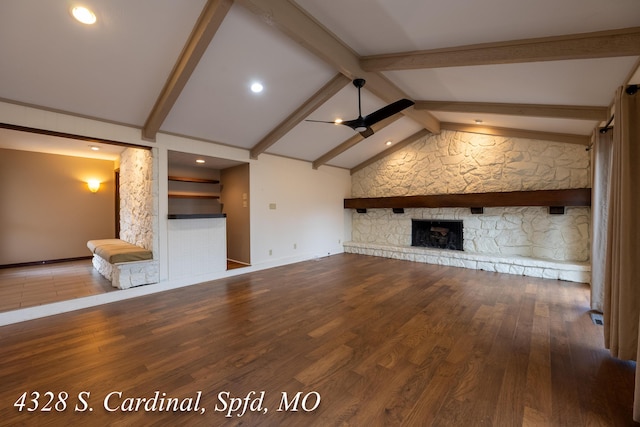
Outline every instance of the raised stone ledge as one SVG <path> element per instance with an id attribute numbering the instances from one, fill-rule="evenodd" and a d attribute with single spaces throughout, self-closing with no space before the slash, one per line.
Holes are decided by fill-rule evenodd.
<path id="1" fill-rule="evenodd" d="M 92 260 L 93 265 L 97 271 L 107 279 L 111 281 L 113 287 L 121 289 L 127 289 L 132 287 L 155 283 L 159 283 L 159 262 L 155 260 L 138 261 L 112 264 L 95 254 Z"/>
<path id="2" fill-rule="evenodd" d="M 344 252 L 383 257 L 432 264 L 467 268 L 494 272 L 568 281 L 583 283 L 591 283 L 591 268 L 589 263 L 565 262 L 515 256 L 491 255 L 449 250 L 442 250 L 408 246 L 399 246 L 352 242 L 344 242 Z"/>

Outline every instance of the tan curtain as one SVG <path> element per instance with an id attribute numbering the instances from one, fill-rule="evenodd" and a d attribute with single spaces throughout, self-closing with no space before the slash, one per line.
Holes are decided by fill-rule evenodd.
<path id="1" fill-rule="evenodd" d="M 606 347 L 610 349 L 612 355 L 621 359 L 638 360 L 638 335 L 640 328 L 640 110 L 638 106 L 638 95 L 628 95 L 623 88 L 619 88 L 616 94 L 609 202 L 609 208 L 605 265 L 604 318 L 604 334 Z M 636 372 L 636 383 L 634 405 L 634 419 L 640 422 L 640 372 L 637 363 Z"/>
<path id="2" fill-rule="evenodd" d="M 613 131 L 602 133 L 596 130 L 593 138 L 592 151 L 592 205 L 591 209 L 592 215 L 592 234 L 591 257 L 592 270 L 591 287 L 591 309 L 602 312 L 604 308 L 605 276 L 605 266 L 607 238 L 607 226 L 609 206 L 611 161 L 613 146 Z"/>

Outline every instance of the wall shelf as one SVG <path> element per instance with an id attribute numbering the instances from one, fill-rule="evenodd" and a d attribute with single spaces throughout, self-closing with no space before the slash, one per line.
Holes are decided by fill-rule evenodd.
<path id="1" fill-rule="evenodd" d="M 168 219 L 200 219 L 221 218 L 226 218 L 226 214 L 222 213 L 218 213 L 220 214 L 168 214 Z"/>
<path id="2" fill-rule="evenodd" d="M 198 178 L 186 177 L 172 176 L 168 176 L 168 180 L 171 181 L 188 182 L 195 183 L 214 184 L 218 184 L 221 182 L 218 180 L 208 179 Z"/>
<path id="3" fill-rule="evenodd" d="M 179 194 L 169 193 L 168 196 L 169 198 L 173 198 L 194 199 L 219 199 L 220 197 L 221 196 L 213 195 L 200 195 L 192 194 L 194 195 L 188 194 Z"/>
<path id="4" fill-rule="evenodd" d="M 481 207 L 546 206 L 591 206 L 591 188 L 582 188 L 580 189 L 546 190 L 478 193 L 404 196 L 364 198 L 354 198 L 344 199 L 344 208 L 354 209 L 393 208 L 430 208 L 453 207 L 477 208 Z"/>
<path id="5" fill-rule="evenodd" d="M 170 175 L 167 177 L 169 182 L 168 193 L 170 215 L 217 215 L 221 213 L 222 207 L 220 203 L 220 180 L 212 178 L 193 177 L 182 175 Z"/>

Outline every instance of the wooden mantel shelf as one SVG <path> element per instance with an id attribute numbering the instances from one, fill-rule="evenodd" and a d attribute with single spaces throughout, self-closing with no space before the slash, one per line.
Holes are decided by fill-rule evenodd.
<path id="1" fill-rule="evenodd" d="M 464 207 L 468 208 L 477 207 L 548 206 L 591 206 L 591 189 L 587 188 L 580 189 L 545 190 L 456 194 L 406 196 L 363 198 L 354 198 L 344 199 L 344 208 L 358 209 L 377 208 L 430 208 L 453 207 Z"/>

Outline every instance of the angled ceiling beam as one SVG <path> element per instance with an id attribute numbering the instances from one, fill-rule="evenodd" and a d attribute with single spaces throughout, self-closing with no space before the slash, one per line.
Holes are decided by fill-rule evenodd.
<path id="1" fill-rule="evenodd" d="M 443 129 L 473 133 L 500 136 L 542 140 L 575 144 L 589 146 L 591 141 L 591 136 L 550 132 L 527 130 L 508 128 L 473 125 L 445 122 L 441 122 L 441 128 Z"/>
<path id="2" fill-rule="evenodd" d="M 197 22 L 193 29 L 189 38 L 182 51 L 142 129 L 142 140 L 155 141 L 156 135 L 206 50 L 232 5 L 234 0 L 209 0 L 203 9 Z"/>
<path id="3" fill-rule="evenodd" d="M 250 150 L 250 159 L 257 159 L 259 155 L 265 151 L 314 111 L 348 84 L 350 80 L 342 74 L 338 74 L 306 101 Z"/>
<path id="4" fill-rule="evenodd" d="M 355 78 L 364 78 L 366 82 L 366 89 L 386 102 L 390 103 L 402 98 L 410 98 L 406 94 L 380 73 L 364 71 L 360 65 L 360 57 L 291 1 L 287 0 L 236 0 L 236 3 L 240 4 L 260 17 L 264 22 L 277 28 L 292 39 L 332 66 L 351 80 Z M 427 111 L 411 109 L 403 110 L 403 114 L 411 118 L 433 133 L 440 133 L 439 121 Z"/>
<path id="5" fill-rule="evenodd" d="M 349 170 L 351 175 L 369 165 L 374 163 L 407 146 L 418 140 L 431 134 L 428 130 L 422 129 L 387 149 L 368 159 Z"/>
<path id="6" fill-rule="evenodd" d="M 312 164 L 313 169 L 318 169 L 318 167 L 325 164 L 345 151 L 359 143 L 365 139 L 361 134 L 357 133 L 356 134 L 331 150 L 318 158 Z M 399 119 L 402 115 L 396 114 L 371 126 L 371 128 L 375 133 Z"/>
<path id="7" fill-rule="evenodd" d="M 491 114 L 559 118 L 603 121 L 608 119 L 608 107 L 604 106 L 579 106 L 557 105 L 525 104 L 492 103 L 476 102 L 425 101 L 424 101 L 416 101 L 414 108 L 420 110 Z"/>
<path id="8" fill-rule="evenodd" d="M 558 36 L 479 44 L 438 49 L 369 56 L 361 58 L 361 65 L 364 70 L 372 72 L 381 71 L 481 65 L 581 59 L 631 56 L 640 55 L 640 27 Z"/>

